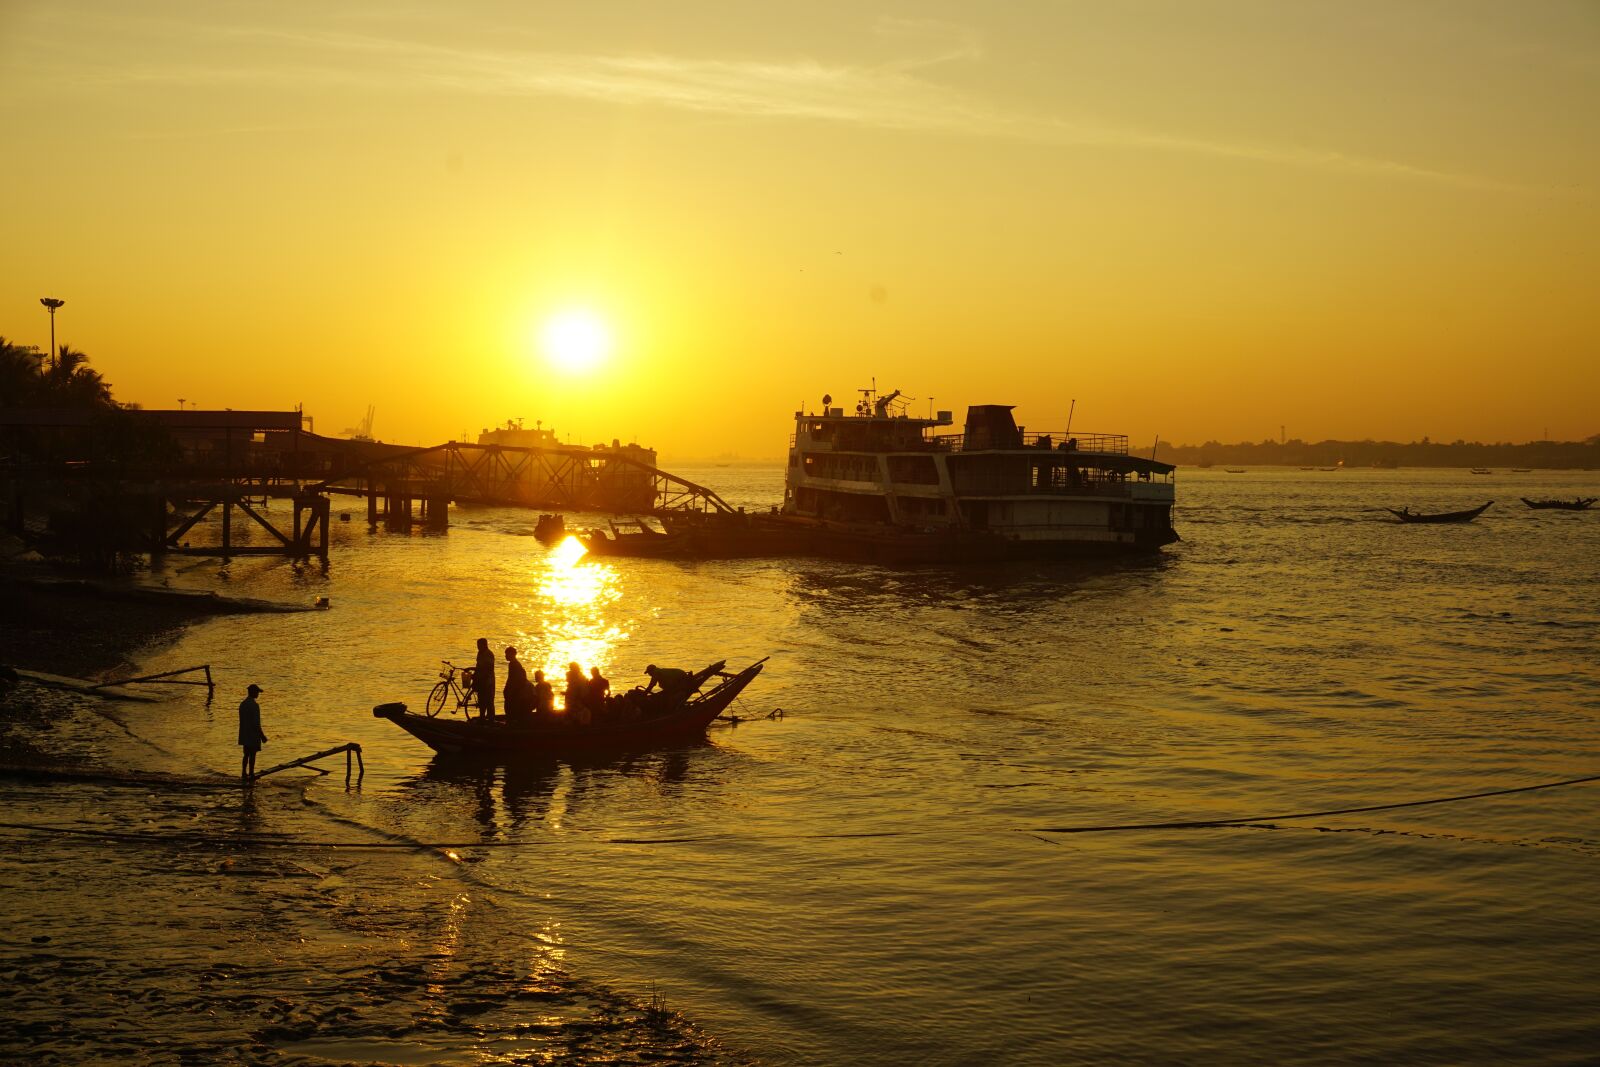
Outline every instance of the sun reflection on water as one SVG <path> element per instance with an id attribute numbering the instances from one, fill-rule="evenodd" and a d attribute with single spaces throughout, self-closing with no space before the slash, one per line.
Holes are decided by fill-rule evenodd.
<path id="1" fill-rule="evenodd" d="M 577 538 L 569 536 L 542 558 L 535 559 L 535 618 L 528 619 L 528 653 L 524 660 L 529 670 L 542 669 L 559 692 L 568 663 L 576 661 L 586 669 L 597 666 L 607 673 L 613 664 L 615 646 L 629 636 L 626 619 L 616 610 L 623 597 L 620 573 L 613 565 L 587 556 L 584 546 Z"/>

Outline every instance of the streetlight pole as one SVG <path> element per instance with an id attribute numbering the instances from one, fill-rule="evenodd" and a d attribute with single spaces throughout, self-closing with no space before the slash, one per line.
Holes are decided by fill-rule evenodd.
<path id="1" fill-rule="evenodd" d="M 51 335 L 50 364 L 52 371 L 56 367 L 57 353 L 54 325 L 54 318 L 56 310 L 65 304 L 63 299 L 45 297 L 40 299 L 40 303 L 47 308 L 50 318 Z"/>

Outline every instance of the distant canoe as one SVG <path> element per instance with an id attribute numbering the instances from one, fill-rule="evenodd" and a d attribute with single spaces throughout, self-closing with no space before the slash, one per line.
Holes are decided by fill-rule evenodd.
<path id="1" fill-rule="evenodd" d="M 1225 468 L 1225 471 L 1230 474 L 1245 473 L 1245 468 Z"/>
<path id="2" fill-rule="evenodd" d="M 1495 502 L 1491 500 L 1478 507 L 1456 512 L 1428 514 L 1410 511 L 1408 507 L 1401 509 L 1385 508 L 1403 523 L 1413 524 L 1424 523 L 1463 523 L 1472 521 L 1490 507 Z"/>
<path id="3" fill-rule="evenodd" d="M 1533 500 L 1528 498 L 1521 498 L 1524 504 L 1531 509 L 1553 509 L 1577 511 L 1586 510 L 1600 498 L 1575 498 L 1570 500 L 1556 499 Z"/>
<path id="4" fill-rule="evenodd" d="M 1469 472 L 1475 475 L 1489 475 L 1493 473 L 1491 470 L 1483 468 L 1472 468 Z"/>

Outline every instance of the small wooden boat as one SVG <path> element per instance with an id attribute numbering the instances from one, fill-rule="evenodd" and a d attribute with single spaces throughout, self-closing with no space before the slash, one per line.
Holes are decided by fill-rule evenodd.
<path id="1" fill-rule="evenodd" d="M 403 703 L 382 704 L 372 710 L 374 717 L 387 719 L 442 754 L 500 758 L 646 750 L 704 739 L 706 729 L 763 669 L 765 658 L 734 674 L 724 673 L 721 660 L 691 676 L 692 687 L 676 696 L 661 693 L 643 697 L 643 714 L 629 721 L 607 715 L 590 725 L 535 721 L 534 725 L 512 726 L 503 715 L 489 720 L 430 717 L 409 712 Z M 714 680 L 712 688 L 698 691 Z"/>
<path id="2" fill-rule="evenodd" d="M 564 516 L 560 514 L 545 513 L 540 515 L 535 527 L 534 535 L 537 540 L 546 545 L 553 545 L 565 539 L 567 533 Z"/>
<path id="3" fill-rule="evenodd" d="M 1526 498 L 1521 498 L 1523 502 L 1528 508 L 1541 510 L 1550 509 L 1569 510 L 1573 511 L 1586 510 L 1600 498 L 1549 499 L 1537 500 Z"/>
<path id="4" fill-rule="evenodd" d="M 1469 473 L 1476 475 L 1489 475 L 1493 473 L 1490 469 L 1482 468 L 1472 468 Z"/>
<path id="5" fill-rule="evenodd" d="M 610 533 L 602 529 L 596 529 L 578 537 L 589 553 L 598 556 L 671 557 L 685 556 L 688 551 L 688 538 L 680 534 L 662 532 L 640 521 L 610 522 Z"/>
<path id="6" fill-rule="evenodd" d="M 1247 472 L 1245 468 L 1231 468 L 1225 468 L 1225 472 L 1232 474 L 1243 473 Z"/>
<path id="7" fill-rule="evenodd" d="M 1408 508 L 1397 509 L 1385 508 L 1403 523 L 1415 524 L 1420 523 L 1463 523 L 1472 521 L 1490 507 L 1495 501 L 1490 501 L 1475 508 L 1450 513 L 1425 513 L 1413 512 Z"/>

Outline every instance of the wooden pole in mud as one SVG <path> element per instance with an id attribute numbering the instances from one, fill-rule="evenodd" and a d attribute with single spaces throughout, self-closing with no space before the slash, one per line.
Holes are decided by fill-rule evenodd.
<path id="1" fill-rule="evenodd" d="M 257 772 L 250 777 L 251 781 L 294 767 L 307 766 L 317 760 L 343 752 L 347 755 L 347 775 L 352 753 L 360 760 L 361 746 L 357 743 L 349 743 L 337 746 Z M 329 773 L 321 768 L 310 767 L 310 769 L 320 774 Z M 364 762 L 362 768 L 364 774 Z"/>
<path id="2" fill-rule="evenodd" d="M 222 511 L 222 545 L 224 558 L 228 558 L 232 546 L 231 537 L 231 512 L 233 501 L 232 462 L 232 429 L 229 427 L 224 430 L 224 467 Z"/>

